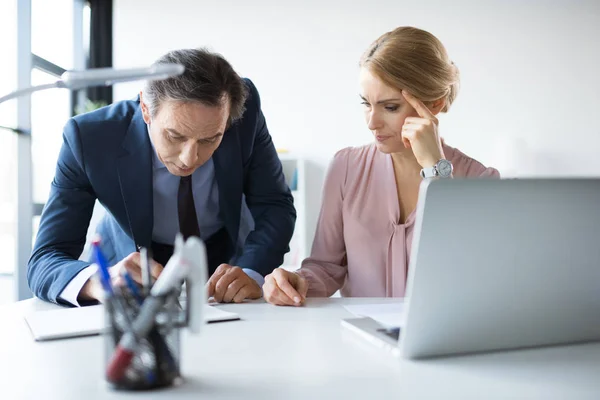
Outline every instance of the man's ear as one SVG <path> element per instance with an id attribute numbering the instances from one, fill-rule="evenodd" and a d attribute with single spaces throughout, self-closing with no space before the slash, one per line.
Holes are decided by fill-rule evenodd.
<path id="1" fill-rule="evenodd" d="M 148 108 L 146 104 L 144 103 L 143 98 L 143 93 L 144 92 L 140 91 L 139 96 L 140 104 L 143 116 L 143 118 L 146 124 L 150 124 L 151 120 L 150 113 Z"/>
<path id="2" fill-rule="evenodd" d="M 437 115 L 443 109 L 446 104 L 446 97 L 435 100 L 428 105 L 428 109 L 430 110 L 433 115 Z"/>

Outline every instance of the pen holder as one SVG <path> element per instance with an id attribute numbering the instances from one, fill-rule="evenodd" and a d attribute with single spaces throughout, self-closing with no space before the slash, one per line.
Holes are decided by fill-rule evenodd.
<path id="1" fill-rule="evenodd" d="M 122 374 L 116 379 L 109 374 L 107 369 L 124 334 L 131 329 L 132 324 L 135 324 L 140 311 L 140 301 L 124 291 L 118 291 L 105 302 L 105 314 L 107 330 L 105 334 L 105 379 L 115 390 L 147 390 L 162 387 L 170 386 L 176 383 L 180 377 L 180 328 L 185 324 L 181 323 L 184 313 L 178 302 L 178 292 L 171 292 L 159 298 L 161 305 L 152 322 L 152 326 L 148 333 L 145 337 L 135 338 L 135 344 L 129 354 L 133 354 Z"/>

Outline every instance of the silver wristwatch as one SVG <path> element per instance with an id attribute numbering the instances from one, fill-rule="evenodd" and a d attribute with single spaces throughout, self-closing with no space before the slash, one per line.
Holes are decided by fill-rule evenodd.
<path id="1" fill-rule="evenodd" d="M 425 168 L 421 169 L 421 178 L 431 178 L 436 177 L 447 178 L 451 177 L 453 170 L 453 166 L 451 162 L 445 159 L 440 159 L 433 167 Z"/>

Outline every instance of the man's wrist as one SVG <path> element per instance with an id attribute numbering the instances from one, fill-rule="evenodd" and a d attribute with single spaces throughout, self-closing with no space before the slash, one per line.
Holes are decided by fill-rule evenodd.
<path id="1" fill-rule="evenodd" d="M 71 279 L 58 296 L 61 301 L 65 302 L 77 307 L 81 306 L 79 299 L 84 303 L 83 297 L 80 295 L 84 286 L 90 279 L 96 275 L 97 267 L 95 264 L 91 264 L 82 269 Z M 88 292 L 87 287 L 86 289 L 86 295 Z"/>
<path id="2" fill-rule="evenodd" d="M 96 281 L 92 275 L 87 281 L 82 288 L 78 296 L 78 301 L 90 301 L 97 300 L 102 301 L 103 297 L 100 292 Z"/>
<path id="3" fill-rule="evenodd" d="M 264 277 L 259 273 L 251 269 L 247 268 L 242 268 L 243 272 L 255 281 L 258 285 L 261 289 L 264 283 Z"/>

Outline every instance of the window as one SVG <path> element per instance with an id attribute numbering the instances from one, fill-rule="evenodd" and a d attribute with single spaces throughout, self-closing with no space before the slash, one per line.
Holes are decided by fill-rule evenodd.
<path id="1" fill-rule="evenodd" d="M 62 128 L 71 115 L 71 92 L 64 90 L 48 90 L 33 93 L 31 97 L 31 144 L 34 214 L 32 223 L 33 245 L 38 230 L 41 211 L 48 198 L 51 183 L 54 176 L 56 162 L 62 143 Z M 32 29 L 31 33 L 32 59 L 31 84 L 35 86 L 56 81 L 65 70 L 74 68 L 74 39 L 73 0 L 57 0 L 50 2 L 43 0 L 32 0 Z"/>
<path id="2" fill-rule="evenodd" d="M 14 293 L 12 276 L 16 262 L 16 233 L 17 175 L 16 171 L 17 163 L 16 134 L 8 128 L 16 128 L 16 102 L 11 101 L 0 104 L 0 182 L 2 186 L 0 193 L 0 254 L 2 254 L 2 263 L 0 263 L 0 305 L 14 300 Z M 2 58 L 0 65 L 0 95 L 6 94 L 16 89 L 17 75 L 17 0 L 1 0 L 0 5 L 0 54 Z"/>
<path id="3" fill-rule="evenodd" d="M 0 264 L 0 280 L 2 275 L 12 274 L 16 263 L 16 223 L 17 181 L 16 167 L 17 163 L 16 154 L 16 135 L 9 131 L 2 131 L 0 134 L 0 178 L 3 188 L 0 192 L 0 254 L 2 254 L 2 261 Z"/>
<path id="4" fill-rule="evenodd" d="M 31 7 L 32 11 L 31 18 L 31 24 L 32 28 L 31 35 L 31 45 L 32 53 L 48 61 L 65 69 L 71 69 L 74 67 L 73 44 L 73 24 L 74 0 L 31 0 Z"/>
<path id="5" fill-rule="evenodd" d="M 54 176 L 56 162 L 62 143 L 62 134 L 63 128 L 70 115 L 70 92 L 66 90 L 47 90 L 33 93 L 31 106 L 32 132 L 33 185 L 33 199 L 35 203 L 44 204 L 47 200 L 52 180 Z M 33 85 L 55 82 L 56 77 L 34 67 L 31 76 Z"/>
<path id="6" fill-rule="evenodd" d="M 26 263 L 32 240 L 26 221 L 17 220 L 18 210 L 27 215 L 29 202 L 35 211 L 31 222 L 35 236 L 42 206 L 47 200 L 57 158 L 62 142 L 62 128 L 71 114 L 72 107 L 71 92 L 57 89 L 34 93 L 31 97 L 31 110 L 28 101 L 10 101 L 0 104 L 0 182 L 4 190 L 0 190 L 0 251 L 3 255 L 3 261 L 0 265 L 0 304 L 15 300 L 16 294 L 21 298 L 28 297 L 26 283 Z M 84 0 L 1 0 L 0 5 L 0 54 L 0 96 L 16 90 L 18 81 L 25 85 L 30 73 L 32 86 L 56 81 L 65 69 L 84 68 L 83 46 L 84 18 L 86 13 Z M 12 128 L 31 128 L 31 137 L 18 135 Z M 18 191 L 29 186 L 33 189 L 31 199 L 27 190 Z M 33 182 L 29 181 L 29 164 L 31 166 Z M 18 66 L 25 64 L 25 68 L 18 70 Z M 20 172 L 22 181 L 16 182 Z M 17 278 L 17 286 L 13 280 L 13 275 Z M 28 64 L 31 56 L 31 72 Z M 18 109 L 24 105 L 26 110 Z M 29 120 L 29 110 L 31 115 L 31 124 Z M 17 204 L 25 206 L 18 209 Z"/>
<path id="7" fill-rule="evenodd" d="M 0 2 L 0 44 L 0 53 L 2 60 L 0 63 L 0 94 L 3 95 L 16 89 L 17 75 L 17 18 L 16 13 L 17 0 L 4 0 Z M 16 124 L 16 104 L 13 100 L 0 104 L 0 126 L 14 127 Z M 9 131 L 0 131 L 1 144 L 5 144 L 4 140 L 10 135 Z"/>

